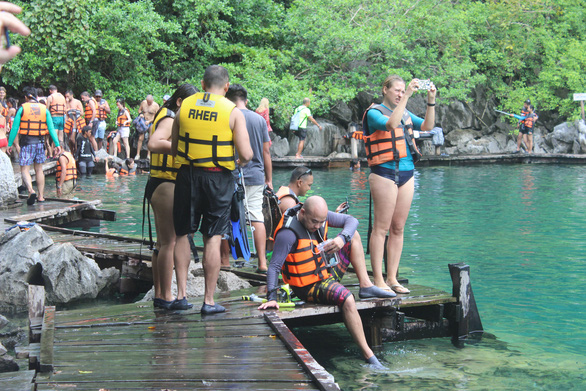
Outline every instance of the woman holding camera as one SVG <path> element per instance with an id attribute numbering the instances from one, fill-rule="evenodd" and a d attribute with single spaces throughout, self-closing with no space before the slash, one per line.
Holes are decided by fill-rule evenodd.
<path id="1" fill-rule="evenodd" d="M 365 144 L 368 163 L 371 168 L 369 181 L 374 208 L 374 222 L 369 244 L 375 286 L 402 294 L 411 292 L 397 281 L 397 274 L 403 246 L 404 227 L 408 216 L 414 192 L 414 163 L 419 160 L 421 155 L 416 146 L 413 136 L 413 129 L 427 131 L 431 130 L 435 124 L 435 103 L 436 89 L 433 83 L 423 80 L 413 79 L 406 88 L 405 80 L 396 75 L 390 75 L 384 81 L 382 90 L 383 104 L 371 106 L 364 117 Z M 428 89 L 427 109 L 424 120 L 406 110 L 406 104 L 414 92 L 423 88 Z M 383 278 L 382 266 L 385 238 L 388 232 L 389 237 L 387 247 L 387 280 Z"/>

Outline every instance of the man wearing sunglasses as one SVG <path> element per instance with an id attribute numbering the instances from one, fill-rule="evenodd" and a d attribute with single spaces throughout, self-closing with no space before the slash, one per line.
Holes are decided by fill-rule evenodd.
<path id="1" fill-rule="evenodd" d="M 304 166 L 299 166 L 293 170 L 288 186 L 281 186 L 276 194 L 279 200 L 279 206 L 281 213 L 285 213 L 286 210 L 300 203 L 298 197 L 304 196 L 311 188 L 313 184 L 313 175 L 311 169 Z"/>

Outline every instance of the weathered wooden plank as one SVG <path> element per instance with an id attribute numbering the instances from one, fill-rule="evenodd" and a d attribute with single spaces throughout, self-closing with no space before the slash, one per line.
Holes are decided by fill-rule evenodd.
<path id="1" fill-rule="evenodd" d="M 35 370 L 22 370 L 16 372 L 0 373 L 0 390 L 5 391 L 13 391 L 34 390 L 34 386 L 33 381 L 35 377 Z"/>
<path id="2" fill-rule="evenodd" d="M 54 329 L 54 322 L 55 306 L 46 306 L 42 329 L 40 360 L 40 371 L 45 372 L 53 370 L 53 361 Z"/>
<path id="3" fill-rule="evenodd" d="M 94 219 L 108 221 L 116 221 L 116 211 L 107 210 L 99 209 L 89 209 L 87 210 L 83 210 L 82 213 L 82 217 L 86 219 Z"/>
<path id="4" fill-rule="evenodd" d="M 271 327 L 279 336 L 289 350 L 314 381 L 320 390 L 340 390 L 339 386 L 334 380 L 333 376 L 326 371 L 311 355 L 303 346 L 287 326 L 279 318 L 274 311 L 269 311 L 264 314 L 265 319 Z"/>
<path id="5" fill-rule="evenodd" d="M 45 291 L 44 286 L 34 285 L 30 284 L 28 288 L 28 311 L 29 317 L 28 321 L 29 325 L 29 343 L 36 343 L 40 341 L 41 333 L 40 335 L 44 315 L 45 299 Z"/>
<path id="6" fill-rule="evenodd" d="M 99 389 L 118 390 L 135 390 L 146 391 L 150 390 L 154 391 L 169 390 L 212 390 L 216 391 L 231 390 L 241 391 L 242 390 L 272 391 L 276 390 L 283 391 L 310 390 L 317 390 L 317 388 L 312 382 L 292 382 L 249 381 L 245 380 L 237 382 L 214 380 L 204 380 L 197 382 L 189 382 L 178 380 L 154 381 L 149 382 L 129 380 L 127 381 L 109 381 L 105 380 L 96 382 L 57 383 L 53 382 L 39 383 L 37 390 L 42 391 L 62 390 L 72 388 L 83 391 L 88 390 L 95 391 Z"/>
<path id="7" fill-rule="evenodd" d="M 272 371 L 267 363 L 230 365 L 208 364 L 204 362 L 205 356 L 201 355 L 202 363 L 185 365 L 180 363 L 173 365 L 160 365 L 154 362 L 148 364 L 120 366 L 111 366 L 106 362 L 101 362 L 102 365 L 89 367 L 81 365 L 75 368 L 56 366 L 51 380 L 56 382 L 69 381 L 127 380 L 145 380 L 155 381 L 163 379 L 175 380 L 177 379 L 194 381 L 209 380 L 226 380 L 230 381 L 259 380 L 277 381 L 285 379 L 289 382 L 305 382 L 310 380 L 309 376 L 298 366 L 295 368 Z"/>
<path id="8" fill-rule="evenodd" d="M 82 203 L 79 203 L 57 209 L 53 209 L 38 211 L 31 213 L 5 218 L 5 221 L 12 223 L 15 223 L 19 221 L 34 221 L 46 219 L 61 215 L 65 215 L 79 210 L 95 208 L 95 206 L 102 204 L 100 200 L 93 201 L 86 201 Z"/>

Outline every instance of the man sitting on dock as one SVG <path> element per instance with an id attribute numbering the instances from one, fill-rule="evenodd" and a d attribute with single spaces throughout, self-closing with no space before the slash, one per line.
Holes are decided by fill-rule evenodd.
<path id="1" fill-rule="evenodd" d="M 336 305 L 340 307 L 346 326 L 369 364 L 381 365 L 366 341 L 361 319 L 357 309 L 353 294 L 340 282 L 350 263 L 354 268 L 359 281 L 359 298 L 387 298 L 395 296 L 394 292 L 387 292 L 373 285 L 368 276 L 365 264 L 362 244 L 355 233 L 359 221 L 354 217 L 329 211 L 325 200 L 317 195 L 308 198 L 304 204 L 299 204 L 285 213 L 276 231 L 274 250 L 267 276 L 268 293 L 267 302 L 258 307 L 260 309 L 279 308 L 276 298 L 279 272 L 282 272 L 284 282 L 290 285 L 297 296 L 304 301 L 322 304 Z M 344 229 L 337 237 L 327 241 L 328 226 Z M 362 253 L 361 258 L 355 255 Z M 332 259 L 338 262 L 331 263 Z"/>

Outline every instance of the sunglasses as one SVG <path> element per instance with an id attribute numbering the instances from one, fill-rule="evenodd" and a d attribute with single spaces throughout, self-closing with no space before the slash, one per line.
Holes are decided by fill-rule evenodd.
<path id="1" fill-rule="evenodd" d="M 308 175 L 312 175 L 312 173 L 311 169 L 308 169 L 308 170 L 304 172 L 297 177 L 297 180 L 300 180 L 303 176 Z"/>

